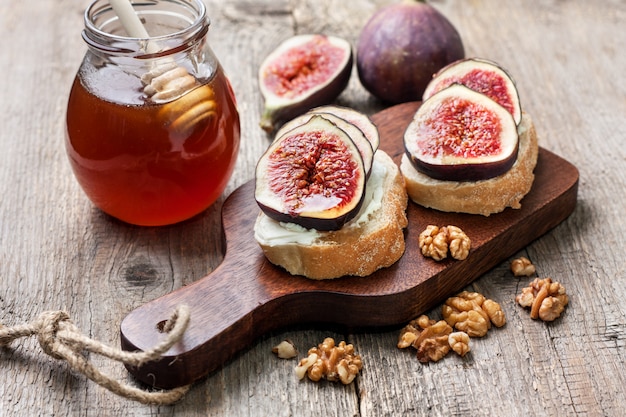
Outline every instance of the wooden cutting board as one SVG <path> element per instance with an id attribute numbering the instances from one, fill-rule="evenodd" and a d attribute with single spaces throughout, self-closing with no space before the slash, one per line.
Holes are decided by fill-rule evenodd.
<path id="1" fill-rule="evenodd" d="M 459 291 L 490 269 L 499 264 L 566 219 L 575 210 L 579 172 L 569 162 L 540 147 L 535 183 L 531 191 L 524 199 L 520 210 L 508 209 L 502 213 L 488 217 L 438 212 L 409 203 L 407 210 L 409 225 L 406 232 L 406 252 L 397 263 L 368 277 L 346 277 L 334 280 L 316 281 L 292 275 L 267 262 L 253 237 L 253 227 L 258 210 L 254 197 L 254 182 L 250 181 L 233 192 L 224 203 L 222 214 L 226 251 L 223 263 L 210 274 L 196 282 L 146 304 L 129 313 L 121 325 L 122 347 L 127 350 L 147 350 L 164 337 L 157 329 L 158 323 L 168 319 L 175 307 L 183 303 L 190 307 L 191 315 L 190 325 L 182 341 L 165 354 L 162 360 L 129 370 L 136 378 L 154 387 L 169 388 L 189 384 L 215 370 L 266 332 L 298 323 L 334 323 L 356 329 L 371 327 L 402 325 Z M 469 257 L 463 261 L 448 260 L 437 262 L 422 256 L 417 243 L 419 233 L 429 224 L 459 226 L 472 239 L 472 247 Z M 371 117 L 380 129 L 381 147 L 398 163 L 403 151 L 402 135 L 420 103 L 407 103 L 387 109 Z"/>

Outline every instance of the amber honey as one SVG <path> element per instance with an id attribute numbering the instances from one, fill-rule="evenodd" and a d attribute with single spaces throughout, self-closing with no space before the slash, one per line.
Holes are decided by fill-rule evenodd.
<path id="1" fill-rule="evenodd" d="M 125 222 L 138 225 L 151 226 L 171 224 L 187 219 L 203 211 L 216 201 L 225 188 L 232 173 L 238 151 L 240 130 L 234 95 L 227 79 L 219 66 L 209 82 L 199 82 L 197 87 L 176 100 L 166 103 L 153 103 L 143 94 L 140 80 L 114 67 L 104 66 L 96 71 L 78 71 L 68 100 L 66 147 L 70 162 L 76 178 L 91 201 L 103 211 Z"/>

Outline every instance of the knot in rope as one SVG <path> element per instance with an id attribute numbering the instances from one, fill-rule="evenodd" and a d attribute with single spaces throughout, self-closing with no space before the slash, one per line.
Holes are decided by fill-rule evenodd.
<path id="1" fill-rule="evenodd" d="M 39 330 L 36 333 L 38 341 L 45 353 L 56 359 L 64 359 L 58 352 L 60 343 L 57 338 L 57 334 L 63 323 L 71 323 L 69 315 L 64 311 L 47 311 L 40 314 L 32 325 Z"/>

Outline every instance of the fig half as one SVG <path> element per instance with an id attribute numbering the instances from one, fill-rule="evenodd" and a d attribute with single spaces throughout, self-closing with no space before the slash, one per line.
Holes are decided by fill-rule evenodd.
<path id="1" fill-rule="evenodd" d="M 259 160 L 256 170 L 255 198 L 262 211 L 271 218 L 277 221 L 297 224 L 305 228 L 323 231 L 338 230 L 358 213 L 364 199 L 366 180 L 365 169 L 360 152 L 347 133 L 322 116 L 315 115 L 307 122 L 287 132 L 275 140 Z"/>
<path id="2" fill-rule="evenodd" d="M 259 126 L 271 133 L 277 125 L 309 110 L 314 107 L 330 103 L 346 88 L 350 78 L 353 62 L 352 44 L 342 38 L 317 34 L 293 36 L 278 46 L 261 64 L 258 75 L 261 94 L 264 98 L 264 109 Z"/>
<path id="3" fill-rule="evenodd" d="M 507 71 L 492 61 L 478 58 L 473 58 L 456 61 L 441 69 L 433 78 L 424 91 L 423 100 L 427 100 L 431 96 L 454 83 L 462 84 L 475 91 L 485 94 L 507 109 L 514 117 L 516 124 L 520 123 L 522 116 L 522 112 L 518 92 L 514 81 Z"/>
<path id="4" fill-rule="evenodd" d="M 503 107 L 485 95 L 474 91 L 460 84 L 454 84 L 437 93 L 424 102 L 405 131 L 404 144 L 406 153 L 417 170 L 434 179 L 456 181 L 473 181 L 489 179 L 507 172 L 516 161 L 518 148 L 518 136 L 517 127 L 511 114 Z"/>

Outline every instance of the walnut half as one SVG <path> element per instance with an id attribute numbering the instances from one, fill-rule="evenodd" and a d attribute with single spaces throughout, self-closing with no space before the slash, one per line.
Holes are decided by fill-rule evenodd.
<path id="1" fill-rule="evenodd" d="M 523 288 L 521 293 L 515 297 L 516 302 L 523 307 L 530 307 L 530 316 L 533 320 L 538 318 L 544 321 L 552 321 L 559 317 L 564 310 L 569 301 L 564 285 L 557 282 L 553 282 L 551 278 L 542 279 L 536 278 L 527 287 Z"/>
<path id="2" fill-rule="evenodd" d="M 455 259 L 459 260 L 463 260 L 467 258 L 471 245 L 471 241 L 467 235 L 459 228 L 455 226 L 446 226 L 449 245 L 449 249 L 451 256 Z"/>
<path id="3" fill-rule="evenodd" d="M 536 271 L 535 267 L 528 258 L 524 257 L 519 258 L 515 259 L 511 262 L 510 267 L 511 271 L 516 277 L 525 276 L 529 276 L 533 275 Z"/>
<path id="4" fill-rule="evenodd" d="M 454 259 L 463 260 L 467 258 L 471 245 L 471 241 L 467 235 L 459 228 L 451 225 L 440 228 L 434 225 L 429 225 L 419 236 L 418 241 L 420 249 L 423 255 L 432 258 L 437 261 L 441 261 L 447 257 L 448 251 Z"/>
<path id="5" fill-rule="evenodd" d="M 480 337 L 485 336 L 492 324 L 498 327 L 502 327 L 506 322 L 505 316 L 503 311 L 498 303 L 492 300 L 488 300 L 481 294 L 474 292 L 463 291 L 456 296 L 448 298 L 442 308 L 442 312 L 444 319 L 450 326 L 466 333 L 471 337 Z"/>
<path id="6" fill-rule="evenodd" d="M 295 369 L 296 374 L 299 379 L 303 379 L 305 375 L 310 379 L 317 382 L 322 379 L 334 382 L 339 381 L 344 384 L 348 384 L 352 382 L 362 367 L 362 361 L 360 355 L 355 354 L 353 344 L 347 344 L 342 340 L 337 346 L 333 338 L 326 338 L 323 342 L 316 347 L 309 349 L 307 357 L 300 360 L 299 364 Z"/>
<path id="7" fill-rule="evenodd" d="M 433 225 L 429 225 L 419 236 L 418 241 L 422 254 L 427 257 L 430 257 L 437 261 L 443 260 L 447 257 L 448 247 L 447 237 L 446 233 L 437 226 Z"/>
<path id="8" fill-rule="evenodd" d="M 417 349 L 417 357 L 420 362 L 437 361 L 441 359 L 450 351 L 451 347 L 448 340 L 449 336 L 452 332 L 452 328 L 443 320 L 439 321 L 431 320 L 427 316 L 423 315 L 408 323 L 401 331 L 397 346 L 399 348 L 406 348 L 411 346 Z"/>
<path id="9" fill-rule="evenodd" d="M 448 337 L 448 342 L 452 350 L 462 357 L 464 357 L 470 350 L 469 341 L 470 339 L 468 334 L 464 332 L 452 332 Z"/>

